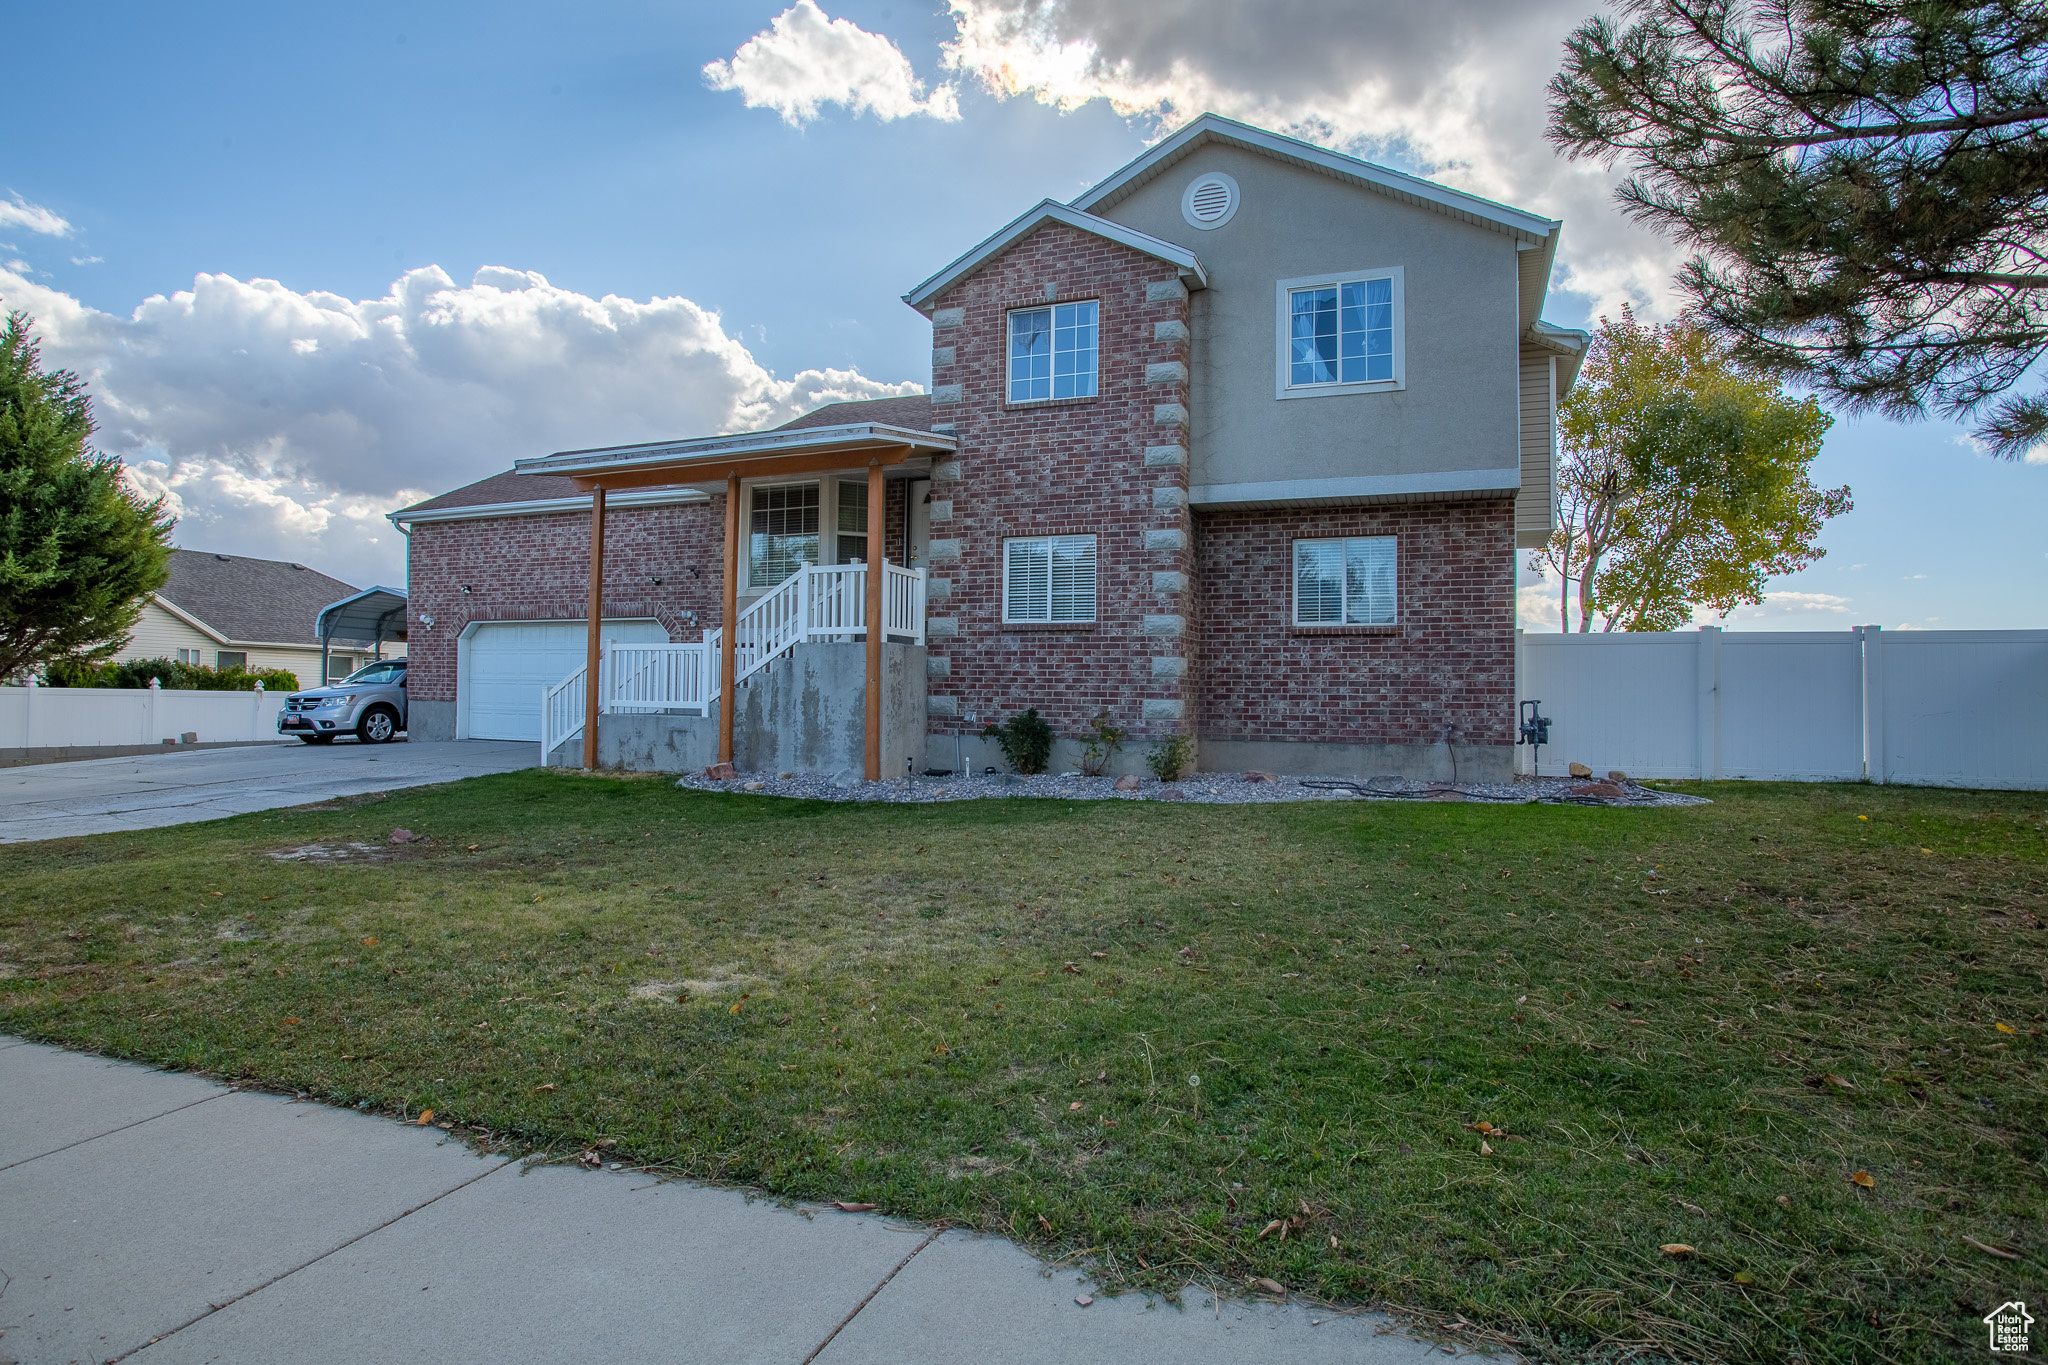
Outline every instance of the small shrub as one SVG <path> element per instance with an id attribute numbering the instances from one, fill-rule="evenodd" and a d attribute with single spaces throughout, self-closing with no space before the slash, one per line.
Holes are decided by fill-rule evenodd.
<path id="1" fill-rule="evenodd" d="M 1090 720 L 1088 730 L 1078 737 L 1085 743 L 1080 766 L 1084 776 L 1103 776 L 1112 760 L 1121 747 L 1128 730 L 1112 725 L 1109 711 L 1101 710 Z"/>
<path id="2" fill-rule="evenodd" d="M 1028 775 L 1039 774 L 1046 771 L 1055 738 L 1052 728 L 1039 714 L 1034 707 L 1000 725 L 991 722 L 982 730 L 983 737 L 995 739 L 1009 765 L 1018 773 Z"/>
<path id="3" fill-rule="evenodd" d="M 202 665 L 180 663 L 167 657 L 87 664 L 70 661 L 53 662 L 45 672 L 45 685 L 55 687 L 146 689 L 153 677 L 165 690 L 254 690 L 259 680 L 267 691 L 296 691 L 301 687 L 295 673 L 282 669 L 247 670 L 238 668 L 220 670 Z"/>
<path id="4" fill-rule="evenodd" d="M 1181 780 L 1192 768 L 1195 758 L 1193 741 L 1186 734 L 1175 734 L 1153 748 L 1147 759 L 1148 766 L 1158 780 L 1165 782 Z"/>

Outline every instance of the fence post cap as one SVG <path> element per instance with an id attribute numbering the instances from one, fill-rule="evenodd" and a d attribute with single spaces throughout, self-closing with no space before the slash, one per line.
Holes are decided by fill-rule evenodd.
<path id="1" fill-rule="evenodd" d="M 154 690 L 160 690 L 161 685 L 160 678 L 152 677 L 148 685 L 149 689 Z"/>
<path id="2" fill-rule="evenodd" d="M 253 690 L 258 693 L 266 691 L 265 686 L 261 678 L 257 678 L 255 682 Z"/>

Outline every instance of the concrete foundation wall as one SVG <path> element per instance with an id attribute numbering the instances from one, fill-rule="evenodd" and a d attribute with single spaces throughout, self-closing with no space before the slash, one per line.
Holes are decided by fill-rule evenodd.
<path id="1" fill-rule="evenodd" d="M 409 697 L 407 711 L 407 732 L 410 738 L 421 741 L 446 741 L 455 739 L 457 704 L 453 701 L 426 701 Z"/>
<path id="2" fill-rule="evenodd" d="M 865 772 L 865 646 L 858 643 L 805 644 L 742 687 L 735 716 L 735 766 L 743 772 L 843 775 L 858 780 Z M 695 772 L 717 762 L 718 705 L 706 716 L 679 714 L 607 714 L 599 722 L 599 766 L 630 771 Z M 921 770 L 925 763 L 926 664 L 924 647 L 891 643 L 883 648 L 882 776 L 902 776 L 908 758 Z M 551 766 L 579 766 L 583 742 L 580 733 L 546 757 Z"/>

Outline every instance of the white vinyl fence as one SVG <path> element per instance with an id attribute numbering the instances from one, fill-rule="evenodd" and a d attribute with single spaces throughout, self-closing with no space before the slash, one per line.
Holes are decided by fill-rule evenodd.
<path id="1" fill-rule="evenodd" d="M 54 688 L 30 685 L 0 687 L 0 750 L 153 745 L 194 732 L 201 743 L 277 740 L 276 719 L 287 693 L 258 691 L 197 691 L 157 689 Z"/>
<path id="2" fill-rule="evenodd" d="M 1518 699 L 1538 701 L 1553 727 L 1540 757 L 1542 775 L 1563 775 L 1571 761 L 1636 777 L 1881 782 L 1997 789 L 2048 790 L 2048 631 L 1883 631 L 1871 625 L 1844 632 L 1727 633 L 1713 626 L 1686 633 L 1517 634 Z"/>

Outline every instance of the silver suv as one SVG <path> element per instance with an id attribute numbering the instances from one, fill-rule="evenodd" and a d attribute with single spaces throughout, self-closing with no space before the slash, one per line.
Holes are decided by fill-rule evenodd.
<path id="1" fill-rule="evenodd" d="M 373 662 L 334 685 L 288 694 L 276 725 L 281 735 L 295 735 L 307 744 L 326 744 L 343 734 L 352 734 L 364 744 L 386 743 L 407 727 L 406 659 Z"/>

